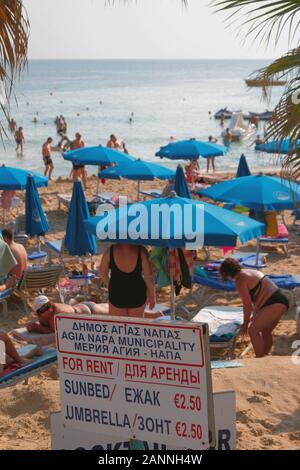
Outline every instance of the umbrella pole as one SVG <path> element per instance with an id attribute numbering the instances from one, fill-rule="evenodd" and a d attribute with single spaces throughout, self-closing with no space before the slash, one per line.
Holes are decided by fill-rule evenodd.
<path id="1" fill-rule="evenodd" d="M 100 179 L 99 178 L 100 166 L 98 166 L 97 182 L 97 196 L 99 193 L 99 187 Z"/>
<path id="2" fill-rule="evenodd" d="M 259 238 L 257 238 L 256 254 L 256 265 L 258 265 L 259 259 L 260 246 L 259 242 Z"/>
<path id="3" fill-rule="evenodd" d="M 138 181 L 137 186 L 137 201 L 139 201 L 140 189 L 140 181 Z"/>
<path id="4" fill-rule="evenodd" d="M 170 297 L 171 311 L 171 320 L 174 320 L 175 318 L 175 290 L 174 286 L 173 277 L 174 276 L 170 275 L 171 287 Z"/>
<path id="5" fill-rule="evenodd" d="M 40 240 L 40 236 L 38 236 L 37 239 L 37 251 L 40 252 L 41 250 L 40 251 L 41 245 Z"/>

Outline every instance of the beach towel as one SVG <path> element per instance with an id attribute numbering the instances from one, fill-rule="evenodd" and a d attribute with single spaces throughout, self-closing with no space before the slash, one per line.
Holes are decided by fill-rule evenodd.
<path id="1" fill-rule="evenodd" d="M 27 343 L 34 344 L 41 346 L 49 346 L 55 344 L 55 333 L 44 334 L 33 332 L 32 333 L 28 332 L 26 328 L 25 327 L 21 327 L 13 330 L 9 333 L 18 341 L 27 342 Z"/>
<path id="2" fill-rule="evenodd" d="M 233 307 L 214 306 L 208 307 L 202 309 L 193 317 L 192 322 L 200 322 L 208 324 L 209 330 L 210 341 L 214 341 L 218 342 L 223 341 L 228 341 L 234 337 L 237 333 L 240 327 L 243 322 L 243 309 L 240 307 Z"/>
<path id="3" fill-rule="evenodd" d="M 10 249 L 8 245 L 1 239 L 0 240 L 0 273 L 1 275 L 9 273 L 12 268 L 17 265 L 17 262 Z"/>

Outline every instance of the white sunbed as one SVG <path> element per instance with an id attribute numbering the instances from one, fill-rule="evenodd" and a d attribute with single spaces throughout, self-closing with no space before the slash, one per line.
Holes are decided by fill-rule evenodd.
<path id="1" fill-rule="evenodd" d="M 69 208 L 72 196 L 69 194 L 57 194 L 57 197 L 59 205 L 59 210 L 61 209 L 61 205 L 63 205 Z"/>

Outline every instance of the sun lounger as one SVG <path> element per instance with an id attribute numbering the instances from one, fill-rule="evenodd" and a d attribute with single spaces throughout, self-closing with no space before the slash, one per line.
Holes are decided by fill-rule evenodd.
<path id="1" fill-rule="evenodd" d="M 257 251 L 259 254 L 261 246 L 267 244 L 274 244 L 282 246 L 287 257 L 288 255 L 288 242 L 289 244 L 288 232 L 284 224 L 279 224 L 278 227 L 279 231 L 279 235 L 275 237 L 267 237 L 269 236 L 259 237 L 257 240 Z"/>
<path id="2" fill-rule="evenodd" d="M 225 298 L 228 300 L 237 294 L 235 283 L 232 281 L 222 281 L 219 276 L 218 272 L 207 272 L 207 277 L 205 278 L 195 274 L 193 280 L 198 286 L 195 292 L 191 292 L 191 299 L 197 304 L 198 308 L 203 307 L 218 298 Z M 283 274 L 281 275 L 268 275 L 269 278 L 280 288 L 286 291 L 286 293 L 290 301 L 290 307 L 292 307 L 298 295 L 298 291 L 300 287 L 300 275 L 287 275 Z M 184 309 L 184 304 L 180 307 Z"/>
<path id="3" fill-rule="evenodd" d="M 38 374 L 43 371 L 51 367 L 56 363 L 57 359 L 57 353 L 56 349 L 52 348 L 45 348 L 43 351 L 43 355 L 33 359 L 29 364 L 27 364 L 20 368 L 15 368 L 10 366 L 8 369 L 4 370 L 4 375 L 0 375 L 0 389 L 8 387 L 13 386 L 19 382 L 26 380 L 31 377 Z M 22 351 L 21 347 L 18 352 Z"/>
<path id="4" fill-rule="evenodd" d="M 3 317 L 6 318 L 7 316 L 8 311 L 7 308 L 7 301 L 10 297 L 14 289 L 10 288 L 0 293 L 0 304 L 2 307 Z"/>
<path id="5" fill-rule="evenodd" d="M 99 200 L 100 203 L 108 203 L 113 204 L 114 200 L 119 198 L 119 194 L 115 192 L 102 192 L 100 193 L 94 194 L 95 199 Z"/>
<path id="6" fill-rule="evenodd" d="M 53 257 L 55 257 L 59 258 L 62 263 L 63 261 L 64 255 L 64 251 L 63 240 L 45 240 L 45 245 L 47 248 L 49 260 L 50 264 L 52 261 Z"/>
<path id="7" fill-rule="evenodd" d="M 162 191 L 158 189 L 150 189 L 146 190 L 143 190 L 138 193 L 141 195 L 146 196 L 152 198 L 160 198 L 162 194 Z"/>
<path id="8" fill-rule="evenodd" d="M 60 276 L 64 273 L 64 266 L 60 264 L 56 264 L 48 266 L 33 266 L 25 270 L 19 283 L 14 292 L 20 296 L 23 302 L 26 314 L 29 314 L 27 303 L 27 300 L 25 292 L 30 290 L 41 293 L 49 289 L 55 289 L 58 294 L 60 299 L 62 300 L 60 294 L 58 287 L 57 287 Z"/>
<path id="9" fill-rule="evenodd" d="M 191 322 L 200 322 L 205 323 L 209 326 L 210 349 L 228 349 L 229 353 L 229 358 L 232 359 L 235 357 L 235 346 L 240 327 L 243 322 L 243 309 L 239 307 L 227 307 L 211 306 L 200 310 L 191 320 Z"/>
<path id="10" fill-rule="evenodd" d="M 65 205 L 68 209 L 71 201 L 72 196 L 68 194 L 57 194 L 57 197 L 59 205 L 59 210 L 61 209 L 61 205 Z"/>

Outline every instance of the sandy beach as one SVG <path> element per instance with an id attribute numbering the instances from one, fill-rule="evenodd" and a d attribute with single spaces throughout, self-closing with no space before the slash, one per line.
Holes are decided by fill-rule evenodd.
<path id="1" fill-rule="evenodd" d="M 275 331 L 274 344 L 271 355 L 262 359 L 256 359 L 251 349 L 241 361 L 244 367 L 212 371 L 214 391 L 235 390 L 237 399 L 237 449 L 294 449 L 300 446 L 300 426 L 299 395 L 300 367 L 291 362 L 292 344 L 297 339 L 294 307 L 282 319 Z M 50 413 L 60 410 L 59 380 L 56 366 L 30 379 L 28 385 L 21 384 L 0 391 L 0 449 L 50 449 Z M 67 213 L 65 208 L 58 210 L 57 193 L 70 194 L 72 185 L 67 179 L 60 178 L 55 181 L 51 181 L 48 188 L 40 190 L 41 201 L 48 217 L 51 228 L 48 238 L 59 239 L 65 231 Z M 300 251 L 297 234 L 291 230 L 290 255 L 288 259 L 278 247 L 270 250 L 266 272 L 299 274 L 299 259 Z M 1 328 L 7 331 L 28 321 L 18 298 L 14 297 L 9 301 L 9 314 L 7 319 L 1 318 Z M 134 200 L 136 193 L 136 183 L 122 181 L 120 182 L 108 182 L 100 189 L 104 191 L 117 191 L 121 194 L 125 194 Z M 96 191 L 96 177 L 90 177 L 88 182 L 87 199 Z M 160 289 L 157 300 L 168 305 L 169 289 Z M 238 340 L 236 352 L 238 356 L 249 343 L 248 338 Z M 216 259 L 222 255 L 220 249 L 211 249 L 211 258 Z M 160 182 L 143 183 L 144 188 L 162 187 Z M 25 193 L 17 193 L 22 202 L 18 212 L 22 213 Z M 285 215 L 288 227 L 292 220 L 288 211 Z M 249 242 L 248 248 L 253 250 L 254 242 Z M 204 259 L 204 254 L 199 252 L 199 260 Z M 15 214 L 13 210 L 10 215 L 11 221 Z"/>

